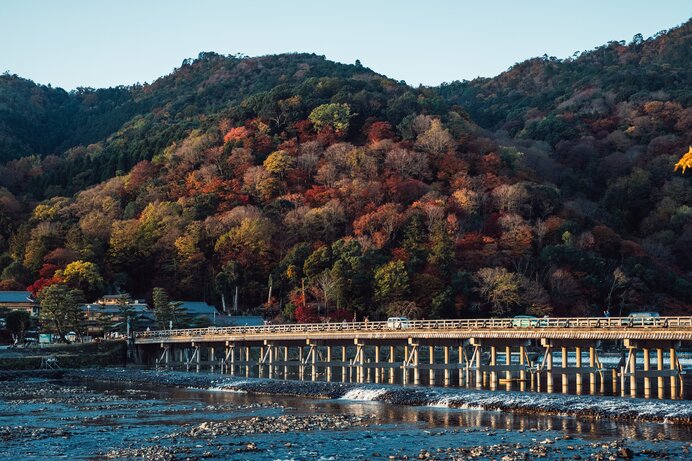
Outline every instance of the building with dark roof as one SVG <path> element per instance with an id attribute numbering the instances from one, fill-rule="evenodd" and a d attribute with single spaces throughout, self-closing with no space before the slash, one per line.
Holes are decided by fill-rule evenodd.
<path id="1" fill-rule="evenodd" d="M 123 326 L 127 323 L 127 319 L 122 317 L 124 308 L 131 313 L 132 317 L 130 319 L 133 329 L 136 325 L 137 329 L 154 328 L 156 325 L 156 319 L 154 314 L 144 300 L 133 300 L 128 294 L 122 295 L 106 295 L 99 299 L 94 304 L 86 304 L 79 307 L 85 315 L 87 331 L 92 334 L 108 333 L 103 330 L 111 330 L 116 331 L 125 329 Z"/>
<path id="2" fill-rule="evenodd" d="M 210 305 L 205 302 L 201 301 L 183 301 L 179 303 L 179 307 L 186 315 L 192 319 L 202 316 L 212 320 L 219 315 L 218 311 L 215 307 Z"/>
<path id="3" fill-rule="evenodd" d="M 5 309 L 13 311 L 23 311 L 28 313 L 33 317 L 38 317 L 39 313 L 39 303 L 34 299 L 32 294 L 28 291 L 0 291 L 0 309 Z"/>

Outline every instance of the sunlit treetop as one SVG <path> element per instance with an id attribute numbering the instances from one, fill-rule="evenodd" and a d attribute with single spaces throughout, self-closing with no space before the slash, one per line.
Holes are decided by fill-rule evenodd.
<path id="1" fill-rule="evenodd" d="M 677 164 L 676 163 L 674 171 L 677 171 L 680 167 L 682 170 L 683 175 L 688 167 L 692 169 L 692 146 L 690 146 L 688 152 L 684 154 Z"/>

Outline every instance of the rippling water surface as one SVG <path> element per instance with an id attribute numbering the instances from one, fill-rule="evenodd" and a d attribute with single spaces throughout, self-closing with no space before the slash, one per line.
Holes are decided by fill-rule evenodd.
<path id="1" fill-rule="evenodd" d="M 0 382 L 0 459 L 156 459 L 280 460 L 417 459 L 419 455 L 426 459 L 505 459 L 597 459 L 599 452 L 606 459 L 626 448 L 638 459 L 667 456 L 671 459 L 691 459 L 692 426 L 585 419 L 572 417 L 523 415 L 494 411 L 448 408 L 444 405 L 411 407 L 374 401 L 383 390 L 374 388 L 354 389 L 339 399 L 317 399 L 249 394 L 236 390 L 201 390 L 149 385 L 76 381 L 36 381 Z M 265 423 L 281 416 L 326 419 L 341 415 L 363 416 L 366 426 L 358 424 L 339 430 L 296 431 L 291 429 L 293 423 Z M 195 430 L 215 422 L 236 424 L 257 416 L 256 431 L 286 431 L 277 433 L 236 433 L 232 435 L 192 436 Z"/>

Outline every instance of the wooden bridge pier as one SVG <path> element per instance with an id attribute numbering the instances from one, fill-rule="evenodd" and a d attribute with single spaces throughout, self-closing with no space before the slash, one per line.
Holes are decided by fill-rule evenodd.
<path id="1" fill-rule="evenodd" d="M 531 371 L 532 363 L 526 353 L 526 349 L 530 344 L 531 340 L 499 338 L 497 339 L 479 338 L 469 338 L 469 343 L 473 348 L 473 353 L 472 358 L 465 361 L 465 367 L 467 367 L 467 375 L 471 369 L 475 370 L 475 384 L 477 388 L 482 388 L 482 373 L 489 373 L 490 378 L 489 385 L 491 390 L 497 389 L 499 381 L 499 373 L 504 373 L 503 383 L 507 385 L 511 385 L 512 381 L 516 379 L 525 384 L 526 379 L 526 374 Z M 489 359 L 487 364 L 482 364 L 483 348 L 489 348 Z M 512 364 L 512 350 L 518 349 L 519 357 L 518 364 Z M 504 351 L 504 364 L 500 364 L 498 360 L 498 347 Z"/>
<path id="2" fill-rule="evenodd" d="M 561 392 L 568 393 L 570 376 L 574 375 L 575 386 L 577 395 L 583 393 L 583 379 L 585 375 L 589 376 L 591 393 L 595 391 L 597 374 L 603 383 L 603 370 L 598 358 L 596 351 L 597 346 L 595 341 L 589 340 L 561 339 L 541 339 L 541 344 L 544 348 L 545 352 L 543 361 L 537 370 L 539 374 L 545 369 L 546 374 L 547 392 L 554 392 L 554 377 L 560 375 Z M 562 366 L 558 367 L 553 366 L 554 353 L 559 347 Z M 585 367 L 582 363 L 582 352 L 586 347 L 589 351 L 589 366 Z M 569 359 L 569 349 L 575 349 L 575 361 L 574 366 L 570 366 Z"/>
<path id="3" fill-rule="evenodd" d="M 411 321 L 401 328 L 391 328 L 386 322 L 215 328 L 140 332 L 133 340 L 137 358 L 160 368 L 220 372 L 234 376 L 255 376 L 364 383 L 394 383 L 497 388 L 504 385 L 508 389 L 516 382 L 520 390 L 531 389 L 583 393 L 604 393 L 607 378 L 611 380 L 614 393 L 630 396 L 640 395 L 676 398 L 681 395 L 684 372 L 678 358 L 680 347 L 692 344 L 692 316 L 634 320 L 621 318 L 597 319 L 541 319 L 538 323 L 516 325 L 512 319 L 491 319 Z M 599 359 L 600 342 L 624 351 L 621 363 L 608 374 Z M 543 350 L 543 358 L 538 362 L 534 357 Z"/>
<path id="4" fill-rule="evenodd" d="M 679 341 L 626 340 L 622 342 L 627 351 L 627 360 L 622 368 L 623 378 L 629 378 L 630 396 L 636 397 L 638 379 L 643 377 L 644 391 L 645 398 L 651 397 L 651 378 L 657 378 L 658 397 L 662 399 L 665 394 L 665 377 L 669 377 L 670 393 L 671 398 L 676 399 L 682 392 L 684 383 L 683 376 L 683 371 L 677 355 L 677 351 L 681 345 Z M 640 348 L 643 353 L 643 370 L 637 370 L 637 352 Z M 651 349 L 656 349 L 656 370 L 651 370 Z M 666 348 L 668 352 L 669 367 L 665 370 L 664 363 L 664 352 Z"/>

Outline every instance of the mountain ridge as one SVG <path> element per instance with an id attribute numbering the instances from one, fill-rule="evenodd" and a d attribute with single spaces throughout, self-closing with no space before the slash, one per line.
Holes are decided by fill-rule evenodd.
<path id="1" fill-rule="evenodd" d="M 662 35 L 626 45 L 615 42 L 566 62 L 546 58 L 526 61 L 493 79 L 414 88 L 359 66 L 334 63 L 314 54 L 286 54 L 248 59 L 205 52 L 149 85 L 103 90 L 80 89 L 71 95 L 10 76 L 0 77 L 0 146 L 47 146 L 44 155 L 19 155 L 0 147 L 5 163 L 0 162 L 0 287 L 28 287 L 38 294 L 46 286 L 62 282 L 92 296 L 105 291 L 127 290 L 138 296 L 150 296 L 153 287 L 162 287 L 178 298 L 218 301 L 239 288 L 242 306 L 281 320 L 309 321 L 323 316 L 352 318 L 354 312 L 374 318 L 394 314 L 427 317 L 562 313 L 598 315 L 605 309 L 625 312 L 653 305 L 667 313 L 689 313 L 692 300 L 692 194 L 689 179 L 673 172 L 673 166 L 692 138 L 686 58 L 691 26 L 689 22 Z M 23 91 L 8 92 L 9 81 Z M 86 272 L 79 277 L 69 275 L 78 269 Z"/>

